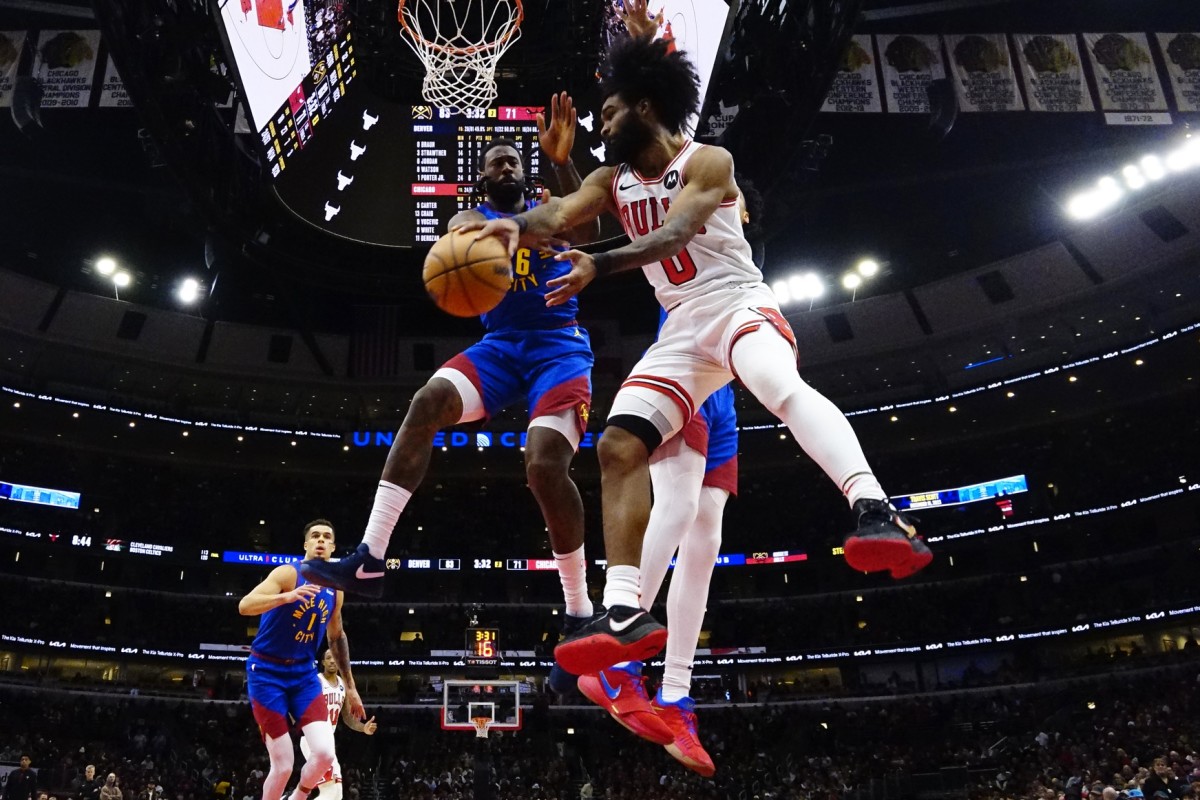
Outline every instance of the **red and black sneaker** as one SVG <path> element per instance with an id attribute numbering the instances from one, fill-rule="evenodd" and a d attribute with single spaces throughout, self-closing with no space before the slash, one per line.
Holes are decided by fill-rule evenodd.
<path id="1" fill-rule="evenodd" d="M 845 538 L 843 546 L 846 561 L 853 569 L 864 572 L 888 571 L 897 579 L 909 577 L 932 562 L 933 554 L 918 535 L 912 521 L 885 501 L 874 499 L 861 499 L 852 506 L 858 522 L 857 530 Z"/>
<path id="2" fill-rule="evenodd" d="M 661 652 L 667 640 L 667 629 L 656 621 L 649 613 L 641 608 L 615 606 L 596 616 L 563 639 L 554 650 L 556 662 L 568 672 L 579 675 L 597 673 L 617 663 L 627 661 L 643 661 Z"/>

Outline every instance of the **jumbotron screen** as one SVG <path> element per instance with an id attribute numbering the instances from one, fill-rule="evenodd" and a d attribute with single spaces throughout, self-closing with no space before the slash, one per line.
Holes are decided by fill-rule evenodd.
<path id="1" fill-rule="evenodd" d="M 346 94 L 357 73 L 351 36 L 344 0 L 216 0 L 228 52 L 232 55 L 242 100 L 259 139 L 272 176 L 277 178 L 290 167 Z"/>
<path id="2" fill-rule="evenodd" d="M 483 146 L 496 137 L 517 141 L 528 174 L 543 179 L 553 193 L 561 192 L 539 151 L 535 115 L 547 105 L 550 98 L 501 80 L 498 100 L 489 108 L 456 112 L 430 105 L 417 95 L 405 105 L 380 98 L 364 84 L 345 92 L 356 72 L 351 34 L 342 20 L 341 5 L 318 5 L 317 0 L 282 0 L 284 6 L 268 5 L 277 0 L 221 0 L 223 19 L 250 107 L 271 163 L 274 190 L 281 203 L 300 218 L 333 235 L 360 242 L 397 247 L 421 247 L 444 235 L 451 216 L 482 201 L 475 188 Z M 661 36 L 670 36 L 695 62 L 705 86 L 711 74 L 729 9 L 724 0 L 667 0 Z M 572 93 L 579 116 L 572 159 L 583 177 L 606 161 L 606 148 L 600 137 L 600 97 L 596 82 L 583 86 L 559 87 Z M 277 52 L 290 33 L 316 14 L 335 22 L 319 45 L 309 39 L 309 52 L 318 54 L 307 74 L 301 60 L 288 72 L 282 58 L 265 59 L 261 42 L 271 41 Z M 260 48 L 253 57 L 239 54 L 237 42 L 248 40 Z M 607 223 L 602 238 L 620 234 L 615 221 Z M 620 24 L 606 21 L 607 32 Z"/>

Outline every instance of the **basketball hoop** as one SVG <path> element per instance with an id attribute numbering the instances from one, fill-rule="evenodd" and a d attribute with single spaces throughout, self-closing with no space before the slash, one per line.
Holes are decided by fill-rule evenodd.
<path id="1" fill-rule="evenodd" d="M 426 67 L 422 90 L 423 98 L 432 105 L 449 108 L 454 111 L 487 108 L 497 97 L 495 74 L 497 62 L 519 37 L 523 13 L 522 0 L 399 0 L 398 17 L 406 42 Z"/>
<path id="2" fill-rule="evenodd" d="M 477 738 L 488 738 L 488 730 L 492 722 L 491 717 L 484 717 L 472 717 L 471 721 L 475 728 Z"/>

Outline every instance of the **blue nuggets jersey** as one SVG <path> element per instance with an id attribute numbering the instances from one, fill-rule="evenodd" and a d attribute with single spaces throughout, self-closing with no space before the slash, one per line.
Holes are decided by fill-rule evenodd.
<path id="1" fill-rule="evenodd" d="M 251 645 L 251 651 L 274 659 L 290 661 L 314 661 L 336 603 L 336 591 L 322 586 L 320 593 L 311 598 L 283 605 L 270 610 L 261 616 L 259 629 Z M 297 565 L 292 565 L 296 572 L 296 586 L 308 583 L 300 573 Z"/>
<path id="2" fill-rule="evenodd" d="M 481 316 L 485 328 L 490 332 L 517 330 L 546 330 L 566 326 L 576 319 L 578 300 L 574 298 L 561 305 L 548 308 L 545 303 L 547 281 L 568 274 L 572 266 L 569 261 L 558 262 L 554 260 L 550 251 L 548 255 L 525 248 L 519 248 L 513 259 L 514 282 L 508 294 L 495 309 Z M 488 219 L 508 218 L 514 215 L 498 211 L 486 202 L 475 208 Z M 535 208 L 536 202 L 527 200 L 526 209 Z"/>

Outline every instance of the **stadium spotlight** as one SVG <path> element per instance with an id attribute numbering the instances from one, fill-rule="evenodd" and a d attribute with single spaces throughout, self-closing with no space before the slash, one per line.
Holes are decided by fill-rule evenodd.
<path id="1" fill-rule="evenodd" d="M 842 284 L 844 288 L 851 290 L 856 290 L 862 283 L 862 278 L 857 274 L 852 272 L 844 275 L 842 279 Z"/>
<path id="2" fill-rule="evenodd" d="M 777 300 L 781 305 L 790 302 L 791 298 L 787 282 L 780 280 L 772 284 L 771 288 Z"/>
<path id="3" fill-rule="evenodd" d="M 117 267 L 116 261 L 112 257 L 105 256 L 100 258 L 95 262 L 95 266 L 98 273 L 104 276 L 112 275 L 115 271 Z"/>
<path id="4" fill-rule="evenodd" d="M 177 290 L 176 295 L 180 302 L 186 304 L 190 304 L 194 302 L 198 299 L 200 291 L 200 283 L 194 278 L 188 277 L 181 282 Z"/>
<path id="5" fill-rule="evenodd" d="M 1141 171 L 1149 180 L 1154 181 L 1160 180 L 1165 177 L 1167 173 L 1162 161 L 1158 156 L 1152 155 L 1147 155 L 1141 159 L 1140 163 Z"/>
<path id="6" fill-rule="evenodd" d="M 874 277 L 879 271 L 880 265 L 873 259 L 866 258 L 859 261 L 857 268 L 859 274 L 866 278 Z"/>
<path id="7" fill-rule="evenodd" d="M 129 286 L 132 280 L 130 274 L 124 271 L 120 271 L 113 274 L 111 279 L 114 285 L 118 288 L 125 288 Z"/>
<path id="8" fill-rule="evenodd" d="M 801 278 L 802 284 L 804 288 L 806 296 L 811 300 L 821 297 L 824 293 L 825 289 L 825 285 L 820 276 L 813 272 L 807 272 Z"/>
<path id="9" fill-rule="evenodd" d="M 1127 187 L 1133 190 L 1139 190 L 1143 188 L 1147 185 L 1146 179 L 1139 168 L 1133 165 L 1127 165 L 1121 170 Z"/>

